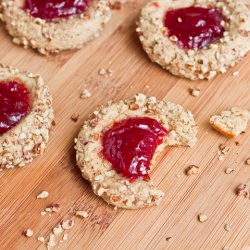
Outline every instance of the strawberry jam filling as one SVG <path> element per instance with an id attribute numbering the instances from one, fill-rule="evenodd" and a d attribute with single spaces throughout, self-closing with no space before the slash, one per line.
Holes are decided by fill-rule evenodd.
<path id="1" fill-rule="evenodd" d="M 28 11 L 32 16 L 47 20 L 51 20 L 57 18 L 62 18 L 67 17 L 73 15 L 82 14 L 80 13 L 84 12 L 87 7 L 89 0 L 25 0 L 25 2 L 24 9 Z"/>
<path id="2" fill-rule="evenodd" d="M 0 82 L 0 135 L 1 135 L 15 126 L 25 117 L 26 117 L 30 110 L 30 94 L 28 89 L 22 84 L 18 83 L 14 81 L 10 81 L 8 82 Z"/>
<path id="3" fill-rule="evenodd" d="M 148 171 L 150 170 L 150 162 L 154 155 L 156 149 L 158 145 L 162 144 L 164 135 L 165 136 L 169 133 L 159 122 L 154 119 L 146 117 L 140 118 L 131 118 L 115 123 L 112 128 L 105 132 L 103 136 L 103 155 L 105 159 L 111 163 L 113 167 L 117 172 L 130 179 L 131 181 L 141 177 L 146 180 L 149 179 Z"/>
<path id="4" fill-rule="evenodd" d="M 223 14 L 217 9 L 213 8 L 191 7 L 187 7 L 189 8 L 184 8 L 172 10 L 167 11 L 164 18 L 164 24 L 168 31 L 168 37 L 174 42 L 181 48 L 186 49 L 200 49 L 223 37 L 223 34 L 225 30 L 221 23 L 224 19 Z"/>

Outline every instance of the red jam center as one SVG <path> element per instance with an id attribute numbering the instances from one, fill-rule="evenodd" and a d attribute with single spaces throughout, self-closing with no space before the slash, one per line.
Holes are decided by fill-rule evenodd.
<path id="1" fill-rule="evenodd" d="M 200 49 L 223 37 L 223 34 L 225 30 L 221 23 L 224 19 L 223 14 L 218 10 L 213 8 L 191 7 L 187 7 L 189 8 L 184 8 L 172 10 L 167 11 L 165 15 L 164 22 L 165 27 L 168 29 L 168 36 L 172 41 L 176 42 L 179 47 L 186 49 Z"/>
<path id="2" fill-rule="evenodd" d="M 104 158 L 110 162 L 115 170 L 131 180 L 141 177 L 145 179 L 149 179 L 148 172 L 150 168 L 150 162 L 152 159 L 155 152 L 157 146 L 163 142 L 163 137 L 169 133 L 159 122 L 151 118 L 143 117 L 141 118 L 132 118 L 128 119 L 115 123 L 111 129 L 104 133 L 103 140 L 103 152 Z"/>
<path id="3" fill-rule="evenodd" d="M 14 81 L 9 81 L 11 82 L 0 82 L 0 135 L 1 135 L 12 128 L 18 123 L 29 113 L 30 107 L 30 95 L 28 89 L 22 84 L 18 83 Z"/>
<path id="4" fill-rule="evenodd" d="M 89 0 L 25 0 L 25 2 L 24 9 L 28 11 L 32 16 L 47 20 L 51 20 L 55 18 L 60 18 L 67 17 L 72 15 L 81 14 L 87 7 Z"/>

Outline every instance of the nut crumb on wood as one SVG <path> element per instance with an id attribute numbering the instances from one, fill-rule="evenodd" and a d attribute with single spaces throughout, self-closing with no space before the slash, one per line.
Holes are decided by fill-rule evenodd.
<path id="1" fill-rule="evenodd" d="M 225 171 L 226 174 L 230 174 L 234 172 L 235 170 L 234 169 L 229 167 L 230 168 L 226 168 Z"/>
<path id="2" fill-rule="evenodd" d="M 106 74 L 106 70 L 103 68 L 99 69 L 99 73 L 98 71 L 99 75 L 105 75 Z"/>
<path id="3" fill-rule="evenodd" d="M 59 225 L 55 227 L 54 226 L 53 231 L 54 235 L 60 235 L 63 231 L 63 229 L 61 225 Z"/>
<path id="4" fill-rule="evenodd" d="M 90 97 L 91 97 L 91 92 L 90 94 L 89 90 L 85 89 L 81 92 L 80 97 L 82 99 L 86 99 Z"/>
<path id="5" fill-rule="evenodd" d="M 231 225 L 230 224 L 226 224 L 225 223 L 224 228 L 227 232 L 231 231 Z"/>
<path id="6" fill-rule="evenodd" d="M 79 114 L 74 114 L 71 116 L 71 120 L 74 122 L 77 122 L 80 116 Z"/>
<path id="7" fill-rule="evenodd" d="M 51 247 L 57 246 L 56 245 L 56 239 L 54 234 L 52 233 L 50 233 L 48 243 L 47 241 L 47 246 L 49 250 L 50 248 Z"/>
<path id="8" fill-rule="evenodd" d="M 49 195 L 50 194 L 46 191 L 43 191 L 39 194 L 38 194 L 36 198 L 39 199 L 44 199 L 48 197 Z"/>
<path id="9" fill-rule="evenodd" d="M 167 237 L 166 240 L 167 241 L 169 242 L 173 240 L 173 238 L 171 237 Z"/>
<path id="10" fill-rule="evenodd" d="M 61 210 L 61 206 L 58 204 L 52 204 L 50 205 L 45 208 L 45 212 L 52 212 L 57 213 Z"/>
<path id="11" fill-rule="evenodd" d="M 247 184 L 240 184 L 236 189 L 236 194 L 239 196 L 244 196 L 246 198 L 250 198 L 249 188 Z"/>
<path id="12" fill-rule="evenodd" d="M 193 88 L 195 89 L 191 89 L 191 92 L 192 96 L 197 97 L 200 95 L 201 90 L 197 88 Z"/>
<path id="13" fill-rule="evenodd" d="M 33 230 L 29 228 L 28 228 L 23 231 L 23 235 L 26 237 L 32 237 L 33 235 Z"/>
<path id="14" fill-rule="evenodd" d="M 65 233 L 62 238 L 63 241 L 66 241 L 68 239 L 68 235 L 69 234 Z"/>
<path id="15" fill-rule="evenodd" d="M 208 218 L 206 214 L 201 213 L 198 215 L 198 219 L 200 222 L 204 222 L 208 220 Z"/>
<path id="16" fill-rule="evenodd" d="M 81 210 L 77 211 L 76 211 L 75 215 L 82 218 L 87 218 L 89 216 L 88 212 Z"/>
<path id="17" fill-rule="evenodd" d="M 187 175 L 196 175 L 200 173 L 201 171 L 199 167 L 194 165 L 190 165 L 186 170 L 187 171 L 185 171 Z"/>
<path id="18" fill-rule="evenodd" d="M 232 73 L 232 76 L 238 76 L 239 75 L 239 71 L 236 71 Z"/>
<path id="19" fill-rule="evenodd" d="M 37 239 L 38 241 L 43 242 L 45 241 L 45 237 L 41 236 L 40 235 Z"/>
<path id="20" fill-rule="evenodd" d="M 250 159 L 249 157 L 246 161 L 246 165 L 250 165 Z"/>
<path id="21" fill-rule="evenodd" d="M 67 230 L 72 228 L 74 225 L 74 221 L 72 220 L 65 220 L 67 221 L 63 221 L 61 225 L 63 229 Z"/>

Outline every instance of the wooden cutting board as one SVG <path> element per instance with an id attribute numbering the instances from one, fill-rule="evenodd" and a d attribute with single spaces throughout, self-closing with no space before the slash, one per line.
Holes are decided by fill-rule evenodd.
<path id="1" fill-rule="evenodd" d="M 228 107 L 236 105 L 250 109 L 250 76 L 249 71 L 250 55 L 234 68 L 210 82 L 204 81 L 194 82 L 172 76 L 156 65 L 151 63 L 142 49 L 135 32 L 135 24 L 141 7 L 145 4 L 146 0 L 138 0 L 136 6 L 128 5 L 121 10 L 115 11 L 113 19 L 106 27 L 100 38 L 92 42 L 79 51 L 63 53 L 56 56 L 43 57 L 31 50 L 26 50 L 14 45 L 2 26 L 0 30 L 1 49 L 0 54 L 1 62 L 10 65 L 42 75 L 49 86 L 54 98 L 54 106 L 56 118 L 56 125 L 51 134 L 50 142 L 45 153 L 26 167 L 2 172 L 0 174 L 0 249 L 45 249 L 45 244 L 36 240 L 39 235 L 47 236 L 55 226 L 63 220 L 73 218 L 76 225 L 68 231 L 69 239 L 63 243 L 58 243 L 55 249 L 219 249 L 228 246 L 231 250 L 250 249 L 250 200 L 235 196 L 235 188 L 242 183 L 250 183 L 250 167 L 245 165 L 245 161 L 250 155 L 250 129 L 238 138 L 239 146 L 235 145 L 235 140 L 226 138 L 213 131 L 208 123 L 210 115 L 217 113 Z M 160 206 L 133 211 L 119 209 L 115 210 L 93 194 L 89 184 L 83 180 L 75 162 L 74 140 L 83 122 L 97 105 L 104 104 L 109 100 L 118 100 L 131 97 L 140 92 L 177 103 L 192 111 L 199 126 L 198 143 L 194 148 L 170 148 L 161 155 L 152 174 L 152 179 L 166 194 Z M 63 209 L 57 214 L 41 216 L 40 212 L 51 203 L 59 203 Z M 185 176 L 185 168 L 191 164 L 201 167 L 201 174 L 194 176 Z M 230 149 L 223 162 L 218 159 L 218 148 L 221 143 L 226 143 Z M 74 217 L 73 212 L 78 209 L 88 211 L 90 217 L 83 219 Z M 106 78 L 97 74 L 100 68 L 113 70 L 113 75 Z M 89 99 L 83 100 L 79 98 L 81 90 L 86 88 L 93 94 Z M 189 87 L 197 87 L 201 89 L 201 95 L 195 98 L 189 94 Z M 23 228 L 33 228 L 34 236 L 26 239 L 22 234 Z M 49 198 L 37 201 L 36 195 L 44 190 L 49 191 Z M 201 224 L 196 218 L 199 213 L 207 214 L 208 220 Z M 227 175 L 223 171 L 228 167 L 236 169 L 232 174 Z M 70 118 L 74 113 L 80 115 L 78 122 L 73 122 Z M 227 223 L 232 227 L 229 232 L 223 228 Z M 231 74 L 238 70 L 240 75 L 233 77 Z M 172 236 L 172 240 L 165 239 Z"/>

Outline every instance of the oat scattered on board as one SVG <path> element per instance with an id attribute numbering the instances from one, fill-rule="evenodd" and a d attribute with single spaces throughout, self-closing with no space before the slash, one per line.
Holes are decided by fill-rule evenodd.
<path id="1" fill-rule="evenodd" d="M 206 214 L 202 213 L 201 212 L 198 216 L 198 220 L 201 222 L 204 222 L 208 220 L 208 218 Z"/>
<path id="2" fill-rule="evenodd" d="M 44 199 L 48 197 L 49 195 L 48 191 L 43 191 L 39 194 L 38 194 L 36 198 L 39 199 Z"/>
<path id="3" fill-rule="evenodd" d="M 82 218 L 87 218 L 89 215 L 87 211 L 79 210 L 77 211 L 76 211 L 75 215 Z"/>
<path id="4" fill-rule="evenodd" d="M 29 237 L 28 238 L 33 236 L 33 230 L 29 228 L 25 229 L 23 232 L 23 234 L 25 237 Z"/>

